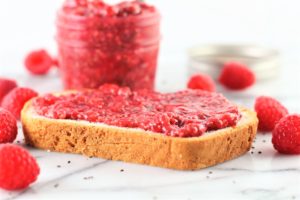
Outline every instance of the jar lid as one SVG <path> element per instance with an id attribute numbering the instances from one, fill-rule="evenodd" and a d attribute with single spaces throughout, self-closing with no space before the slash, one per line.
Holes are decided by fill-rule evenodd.
<path id="1" fill-rule="evenodd" d="M 189 57 L 188 74 L 191 75 L 201 72 L 211 76 L 216 79 L 219 75 L 224 63 L 231 62 L 238 62 L 244 64 L 248 67 L 255 73 L 257 80 L 263 80 L 270 79 L 276 77 L 279 73 L 280 59 L 279 52 L 276 50 L 254 45 L 204 45 L 200 46 L 197 46 L 189 49 L 188 54 Z"/>

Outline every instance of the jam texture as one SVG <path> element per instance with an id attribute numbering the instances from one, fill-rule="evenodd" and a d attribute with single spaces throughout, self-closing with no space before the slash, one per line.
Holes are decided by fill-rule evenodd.
<path id="1" fill-rule="evenodd" d="M 34 99 L 33 104 L 37 113 L 48 118 L 57 119 L 83 120 L 91 122 L 97 122 L 121 127 L 136 128 L 140 128 L 144 130 L 176 137 L 193 137 L 200 136 L 207 131 L 220 129 L 235 125 L 240 118 L 238 107 L 230 102 L 220 94 L 208 92 L 200 90 L 189 90 L 172 93 L 161 93 L 145 90 L 133 91 L 127 87 L 121 87 L 114 85 L 106 84 L 95 90 L 84 90 L 73 93 L 69 93 L 58 96 L 50 94 Z"/>
<path id="2" fill-rule="evenodd" d="M 57 29 L 56 37 L 59 55 L 58 58 L 62 77 L 65 88 L 69 89 L 96 88 L 105 83 L 112 83 L 129 87 L 133 89 L 154 89 L 154 85 L 160 37 L 160 16 L 157 10 L 153 7 L 141 2 L 137 1 L 122 2 L 115 5 L 109 5 L 99 0 L 87 1 L 89 0 L 71 0 L 65 2 L 64 6 L 59 10 L 56 21 Z"/>

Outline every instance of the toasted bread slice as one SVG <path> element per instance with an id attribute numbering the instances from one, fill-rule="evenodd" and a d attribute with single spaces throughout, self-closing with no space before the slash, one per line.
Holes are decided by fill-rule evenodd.
<path id="1" fill-rule="evenodd" d="M 38 148 L 52 151 L 83 154 L 83 155 L 143 164 L 154 166 L 183 170 L 191 170 L 209 167 L 237 157 L 247 152 L 250 148 L 256 133 L 258 121 L 255 112 L 244 108 L 240 108 L 242 117 L 236 126 L 208 132 L 202 136 L 198 137 L 183 138 L 173 137 L 140 129 L 119 127 L 98 123 L 92 123 L 85 121 L 51 119 L 39 115 L 35 112 L 31 99 L 24 107 L 22 111 L 21 118 L 26 143 Z"/>

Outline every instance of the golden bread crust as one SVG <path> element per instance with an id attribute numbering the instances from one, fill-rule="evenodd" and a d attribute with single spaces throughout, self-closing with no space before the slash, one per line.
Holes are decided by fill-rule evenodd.
<path id="1" fill-rule="evenodd" d="M 37 115 L 31 105 L 32 99 L 24 107 L 22 111 L 21 118 L 26 143 L 37 148 L 59 152 L 74 153 L 114 160 L 118 160 L 167 168 L 183 170 L 193 170 L 212 166 L 237 157 L 247 152 L 250 148 L 256 133 L 258 121 L 255 112 L 244 108 L 240 108 L 241 112 L 243 116 L 237 126 L 206 133 L 202 137 L 182 138 L 172 137 L 139 129 L 125 128 L 105 125 L 103 124 L 71 120 L 56 120 Z"/>

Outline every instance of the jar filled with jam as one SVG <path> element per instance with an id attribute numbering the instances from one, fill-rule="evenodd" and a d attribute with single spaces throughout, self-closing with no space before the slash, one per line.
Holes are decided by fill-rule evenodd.
<path id="1" fill-rule="evenodd" d="M 56 38 L 58 46 L 60 70 L 64 85 L 66 89 L 96 88 L 105 83 L 113 83 L 122 86 L 127 86 L 133 89 L 154 89 L 155 76 L 160 38 L 160 15 L 156 8 L 139 1 L 126 1 L 115 5 L 111 5 L 99 0 L 67 0 L 58 12 L 56 24 L 57 28 Z"/>

